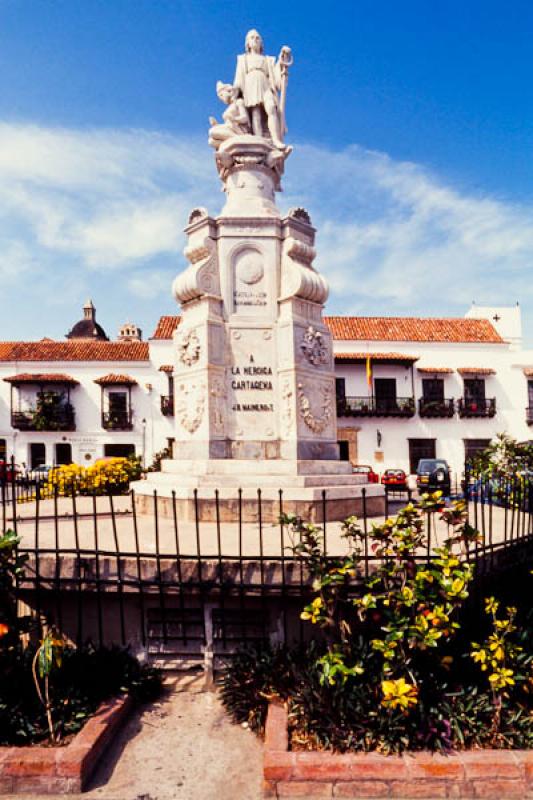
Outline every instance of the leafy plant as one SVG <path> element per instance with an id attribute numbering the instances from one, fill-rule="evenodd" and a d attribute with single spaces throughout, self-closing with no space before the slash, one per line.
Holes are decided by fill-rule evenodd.
<path id="1" fill-rule="evenodd" d="M 55 742 L 55 734 L 52 716 L 52 704 L 50 690 L 50 677 L 54 670 L 61 668 L 63 652 L 65 647 L 65 640 L 53 629 L 49 629 L 36 651 L 32 663 L 32 673 L 36 691 L 39 699 L 45 710 L 51 742 Z M 43 683 L 42 688 L 39 681 Z"/>
<path id="2" fill-rule="evenodd" d="M 503 617 L 498 614 L 500 603 L 492 596 L 486 599 L 485 611 L 491 618 L 491 632 L 483 643 L 472 642 L 471 658 L 487 676 L 492 696 L 493 711 L 490 729 L 492 744 L 496 745 L 501 735 L 502 715 L 505 700 L 509 698 L 510 690 L 523 683 L 528 689 L 532 679 L 531 666 L 533 655 L 529 654 L 528 658 L 520 664 L 520 658 L 525 649 L 517 642 L 517 627 L 514 622 L 518 611 L 515 607 L 508 606 Z"/>
<path id="3" fill-rule="evenodd" d="M 493 617 L 494 630 L 483 644 L 472 645 L 470 627 L 479 632 L 476 604 L 467 600 L 474 572 L 466 557 L 478 534 L 469 526 L 464 502 L 444 508 L 439 493 L 423 496 L 419 505 L 409 504 L 396 517 L 372 528 L 367 540 L 355 517 L 345 521 L 343 528 L 348 550 L 345 556 L 329 558 L 324 553 L 322 530 L 295 517 L 282 518 L 291 533 L 293 551 L 304 560 L 312 580 L 312 596 L 300 615 L 313 632 L 311 644 L 294 649 L 265 647 L 239 653 L 222 679 L 222 702 L 234 718 L 261 732 L 269 699 L 276 696 L 287 704 L 292 748 L 395 752 L 425 749 L 444 751 L 469 747 L 531 747 L 533 743 L 533 716 L 531 709 L 533 646 L 533 611 L 522 626 L 515 624 L 515 609 L 509 606 L 507 618 Z M 447 541 L 430 551 L 424 520 L 438 514 L 449 530 Z M 480 661 L 490 664 L 491 673 L 477 670 Z M 490 608 L 496 616 L 497 602 L 491 599 Z M 473 660 L 470 652 L 488 654 Z M 496 705 L 494 691 L 498 690 L 500 699 Z M 496 711 L 498 736 L 494 736 Z"/>
<path id="4" fill-rule="evenodd" d="M 366 630 L 372 649 L 380 655 L 382 702 L 385 708 L 402 708 L 406 713 L 418 703 L 419 660 L 427 670 L 428 653 L 450 640 L 458 626 L 453 617 L 468 595 L 468 589 L 473 573 L 471 565 L 459 557 L 476 534 L 468 524 L 464 502 L 457 502 L 449 509 L 442 510 L 440 491 L 432 495 L 424 495 L 418 505 L 410 503 L 394 518 L 373 527 L 369 535 L 371 552 L 374 559 L 372 572 L 365 576 L 363 569 L 364 532 L 354 516 L 343 523 L 343 533 L 348 545 L 348 555 L 334 559 L 324 556 L 320 529 L 293 517 L 284 518 L 297 542 L 294 551 L 306 560 L 313 579 L 314 600 L 305 607 L 301 617 L 324 630 L 328 648 L 317 664 L 322 671 L 323 680 L 332 683 L 363 675 L 366 667 L 360 662 L 354 662 L 351 639 L 355 632 Z M 434 549 L 431 559 L 421 561 L 419 555 L 427 552 L 426 516 L 436 513 L 447 523 L 450 535 L 443 545 Z"/>

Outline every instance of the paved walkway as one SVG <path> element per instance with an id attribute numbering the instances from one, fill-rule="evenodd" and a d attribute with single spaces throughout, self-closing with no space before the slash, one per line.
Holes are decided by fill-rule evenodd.
<path id="1" fill-rule="evenodd" d="M 93 507 L 92 498 L 78 498 L 76 502 L 76 525 L 72 516 L 73 507 L 71 499 L 61 498 L 58 504 L 58 519 L 53 518 L 53 501 L 40 502 L 38 523 L 35 518 L 36 503 L 20 504 L 17 508 L 17 531 L 22 540 L 22 547 L 34 547 L 37 539 L 40 548 L 54 548 L 57 541 L 60 550 L 74 549 L 77 540 L 81 549 L 94 550 L 96 533 L 100 550 L 125 553 L 135 553 L 139 543 L 139 552 L 155 556 L 158 542 L 161 555 L 176 555 L 176 542 L 182 557 L 194 558 L 200 552 L 203 557 L 236 556 L 239 552 L 246 557 L 254 557 L 262 553 L 265 557 L 278 557 L 283 553 L 287 556 L 290 552 L 291 540 L 287 528 L 281 529 L 279 524 L 265 522 L 260 529 L 257 523 L 244 523 L 240 529 L 237 523 L 222 522 L 219 530 L 214 522 L 201 522 L 197 530 L 195 523 L 178 521 L 177 530 L 173 520 L 162 516 L 156 521 L 152 514 L 138 514 L 135 526 L 131 510 L 131 500 L 129 496 L 113 498 L 114 521 L 109 513 L 109 499 L 105 497 L 97 498 L 97 523 L 92 515 Z M 477 505 L 477 510 L 470 502 L 470 522 L 490 539 L 489 531 L 492 527 L 494 544 L 503 538 L 505 525 L 513 537 L 524 531 L 524 516 L 502 508 Z M 347 552 L 347 543 L 343 537 L 340 523 L 327 522 L 327 547 L 329 555 L 337 555 Z M 450 533 L 437 514 L 432 521 L 431 543 L 433 547 L 441 545 Z M 390 505 L 390 514 L 395 513 L 405 503 L 396 501 Z M 383 517 L 368 519 L 368 529 L 383 521 Z"/>
<path id="2" fill-rule="evenodd" d="M 82 795 L 69 795 L 75 800 L 214 800 L 261 800 L 262 742 L 247 729 L 231 723 L 226 715 L 216 694 L 209 692 L 182 691 L 170 694 L 159 703 L 133 715 L 114 743 L 106 760 L 97 771 L 87 792 Z M 52 796 L 42 797 L 22 795 L 27 800 L 54 800 Z"/>

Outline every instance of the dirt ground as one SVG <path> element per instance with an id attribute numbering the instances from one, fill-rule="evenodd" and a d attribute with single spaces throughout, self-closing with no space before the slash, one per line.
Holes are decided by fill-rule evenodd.
<path id="1" fill-rule="evenodd" d="M 160 702 L 135 713 L 123 729 L 94 776 L 88 791 L 81 795 L 69 795 L 74 800 L 221 800 L 261 800 L 262 742 L 248 730 L 230 722 L 223 709 L 216 693 L 195 691 L 194 686 L 187 691 L 174 691 L 163 698 Z M 50 797 L 19 795 L 27 800 L 55 800 Z"/>

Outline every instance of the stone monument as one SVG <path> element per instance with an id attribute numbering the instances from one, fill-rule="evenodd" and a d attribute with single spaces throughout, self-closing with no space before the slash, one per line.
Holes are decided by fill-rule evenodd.
<path id="1" fill-rule="evenodd" d="M 252 30 L 246 36 L 244 54 L 238 56 L 234 83 L 217 83 L 217 95 L 226 106 L 221 123 L 210 117 L 209 141 L 227 200 L 219 216 L 212 218 L 204 208 L 194 208 L 189 215 L 185 256 L 190 265 L 174 280 L 173 293 L 181 308 L 181 322 L 174 336 L 175 440 L 173 458 L 162 462 L 162 473 L 154 473 L 135 486 L 141 510 L 155 489 L 160 497 L 175 495 L 181 518 L 191 518 L 194 489 L 201 518 L 214 519 L 214 489 L 219 489 L 221 519 L 235 519 L 239 489 L 247 518 L 257 515 L 257 488 L 261 489 L 263 519 L 275 519 L 279 512 L 279 489 L 283 489 L 285 510 L 314 520 L 322 517 L 322 489 L 327 489 L 328 518 L 339 519 L 361 510 L 361 476 L 354 476 L 349 463 L 340 461 L 336 436 L 336 393 L 331 335 L 321 316 L 328 293 L 327 281 L 313 268 L 315 232 L 306 209 L 293 208 L 282 218 L 275 201 L 287 159 L 293 149 L 284 142 L 286 133 L 285 112 L 289 69 L 293 62 L 291 50 L 283 46 L 277 60 L 265 54 L 260 33 Z M 369 510 L 383 510 L 382 487 L 367 486 Z"/>

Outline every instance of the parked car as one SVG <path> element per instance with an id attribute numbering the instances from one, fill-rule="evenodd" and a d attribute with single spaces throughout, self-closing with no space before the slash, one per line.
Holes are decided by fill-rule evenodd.
<path id="1" fill-rule="evenodd" d="M 372 483 L 379 483 L 379 475 L 375 472 L 371 466 L 367 465 L 353 465 L 353 473 L 358 474 L 365 475 L 367 482 Z"/>
<path id="2" fill-rule="evenodd" d="M 451 484 L 450 469 L 448 463 L 443 459 L 421 459 L 418 464 L 417 471 L 417 488 L 422 492 L 442 491 L 445 496 L 449 496 L 451 491 Z"/>
<path id="3" fill-rule="evenodd" d="M 10 482 L 18 480 L 21 473 L 21 467 L 17 464 L 13 465 L 11 461 L 0 460 L 0 481 L 5 482 Z"/>
<path id="4" fill-rule="evenodd" d="M 49 472 L 53 467 L 50 465 L 41 465 L 33 469 L 27 471 L 26 476 L 26 481 L 28 485 L 33 484 L 41 484 L 45 483 L 48 479 Z"/>
<path id="5" fill-rule="evenodd" d="M 385 486 L 387 490 L 407 491 L 407 474 L 401 469 L 386 469 L 382 475 L 381 480 L 381 484 Z"/>

